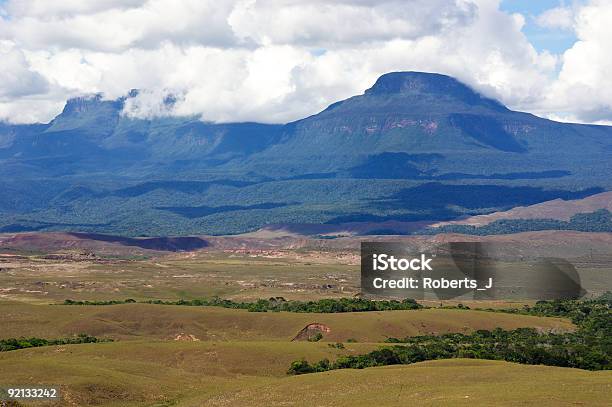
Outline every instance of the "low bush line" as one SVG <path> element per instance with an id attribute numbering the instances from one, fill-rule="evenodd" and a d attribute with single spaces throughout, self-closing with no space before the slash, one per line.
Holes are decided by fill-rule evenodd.
<path id="1" fill-rule="evenodd" d="M 86 334 L 80 334 L 72 338 L 46 339 L 33 337 L 27 338 L 24 337 L 18 338 L 0 339 L 0 352 L 36 347 L 60 345 L 75 344 L 89 343 L 112 342 L 112 339 L 92 337 Z"/>
<path id="2" fill-rule="evenodd" d="M 413 299 L 397 300 L 383 300 L 377 301 L 359 298 L 324 299 L 316 301 L 287 301 L 281 297 L 276 297 L 268 299 L 261 299 L 255 302 L 239 302 L 215 297 L 211 299 L 204 299 L 169 301 L 157 300 L 140 301 L 140 303 L 167 305 L 196 306 L 214 306 L 235 309 L 245 309 L 252 312 L 278 312 L 282 311 L 300 313 L 333 313 L 402 310 L 412 310 L 424 308 Z M 112 305 L 130 303 L 137 303 L 131 298 L 123 301 L 77 301 L 68 299 L 64 301 L 63 305 Z"/>

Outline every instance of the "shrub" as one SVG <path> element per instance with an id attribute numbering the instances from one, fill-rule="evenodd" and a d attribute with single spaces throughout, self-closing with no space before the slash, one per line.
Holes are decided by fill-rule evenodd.
<path id="1" fill-rule="evenodd" d="M 395 300 L 372 300 L 356 298 L 323 299 L 316 301 L 287 301 L 281 297 L 275 297 L 268 299 L 261 299 L 254 302 L 238 302 L 214 297 L 210 299 L 200 299 L 188 300 L 182 299 L 175 301 L 151 300 L 143 301 L 143 303 L 163 305 L 202 306 L 214 306 L 237 309 L 245 309 L 251 312 L 281 312 L 279 311 L 302 313 L 333 313 L 379 311 L 392 310 L 415 310 L 424 308 L 413 299 Z M 137 303 L 135 299 L 101 301 L 78 301 L 67 299 L 62 305 L 112 305 L 130 303 Z"/>
<path id="2" fill-rule="evenodd" d="M 577 332 L 565 333 L 541 333 L 533 328 L 521 328 L 513 330 L 495 329 L 491 331 L 485 330 L 478 330 L 471 334 L 450 333 L 437 336 L 429 335 L 400 338 L 389 338 L 385 341 L 395 345 L 386 346 L 366 354 L 342 356 L 332 363 L 328 361 L 315 364 L 311 371 L 350 368 L 359 369 L 374 366 L 401 364 L 409 364 L 429 360 L 452 358 L 471 358 L 501 360 L 526 364 L 539 364 L 595 370 L 605 370 L 612 369 L 612 295 L 607 293 L 598 299 L 585 301 L 567 300 L 539 301 L 532 307 L 521 309 L 495 310 L 495 312 L 507 312 L 546 316 L 569 317 L 578 327 Z M 311 372 L 291 372 L 297 374 Z M 351 338 L 346 342 L 355 342 Z"/>

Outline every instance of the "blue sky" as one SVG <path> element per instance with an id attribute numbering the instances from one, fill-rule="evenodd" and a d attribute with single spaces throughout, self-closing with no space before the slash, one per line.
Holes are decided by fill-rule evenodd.
<path id="1" fill-rule="evenodd" d="M 575 4 L 570 1 L 550 0 L 503 0 L 501 4 L 501 9 L 507 12 L 515 13 L 519 13 L 525 16 L 525 25 L 523 32 L 538 51 L 547 50 L 556 54 L 560 54 L 571 47 L 576 40 L 576 38 L 573 32 L 559 29 L 548 29 L 540 27 L 534 20 L 534 17 L 549 9 L 561 6 Z"/>

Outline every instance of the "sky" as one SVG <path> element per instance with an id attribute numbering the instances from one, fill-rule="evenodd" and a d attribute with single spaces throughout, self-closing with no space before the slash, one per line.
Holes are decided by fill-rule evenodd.
<path id="1" fill-rule="evenodd" d="M 140 89 L 137 97 L 127 99 L 123 113 L 136 118 L 195 115 L 203 120 L 217 122 L 248 121 L 283 123 L 317 113 L 333 102 L 361 93 L 385 72 L 415 70 L 452 75 L 487 96 L 496 98 L 514 110 L 525 111 L 556 120 L 612 125 L 612 54 L 608 39 L 612 38 L 612 0 L 187 0 L 0 0 L 0 121 L 15 123 L 47 122 L 60 112 L 68 98 L 101 93 L 106 100 L 124 96 L 132 89 Z M 176 103 L 163 103 L 170 96 Z"/>
<path id="2" fill-rule="evenodd" d="M 556 54 L 561 54 L 572 46 L 576 42 L 577 38 L 575 33 L 572 29 L 554 28 L 538 21 L 538 16 L 545 15 L 546 11 L 562 8 L 572 8 L 570 6 L 578 6 L 587 2 L 577 2 L 554 0 L 505 0 L 501 2 L 501 10 L 510 13 L 520 13 L 526 17 L 524 26 L 521 30 L 537 51 L 540 52 L 547 50 Z"/>

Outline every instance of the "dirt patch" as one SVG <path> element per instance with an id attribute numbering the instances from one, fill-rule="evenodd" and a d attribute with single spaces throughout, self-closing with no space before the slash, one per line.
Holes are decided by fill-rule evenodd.
<path id="1" fill-rule="evenodd" d="M 201 341 L 195 335 L 191 334 L 179 333 L 181 334 L 177 334 L 174 338 L 175 341 Z"/>
<path id="2" fill-rule="evenodd" d="M 331 332 L 331 328 L 325 324 L 319 323 L 311 323 L 302 329 L 291 341 L 306 341 L 310 338 L 319 333 L 323 334 Z"/>

